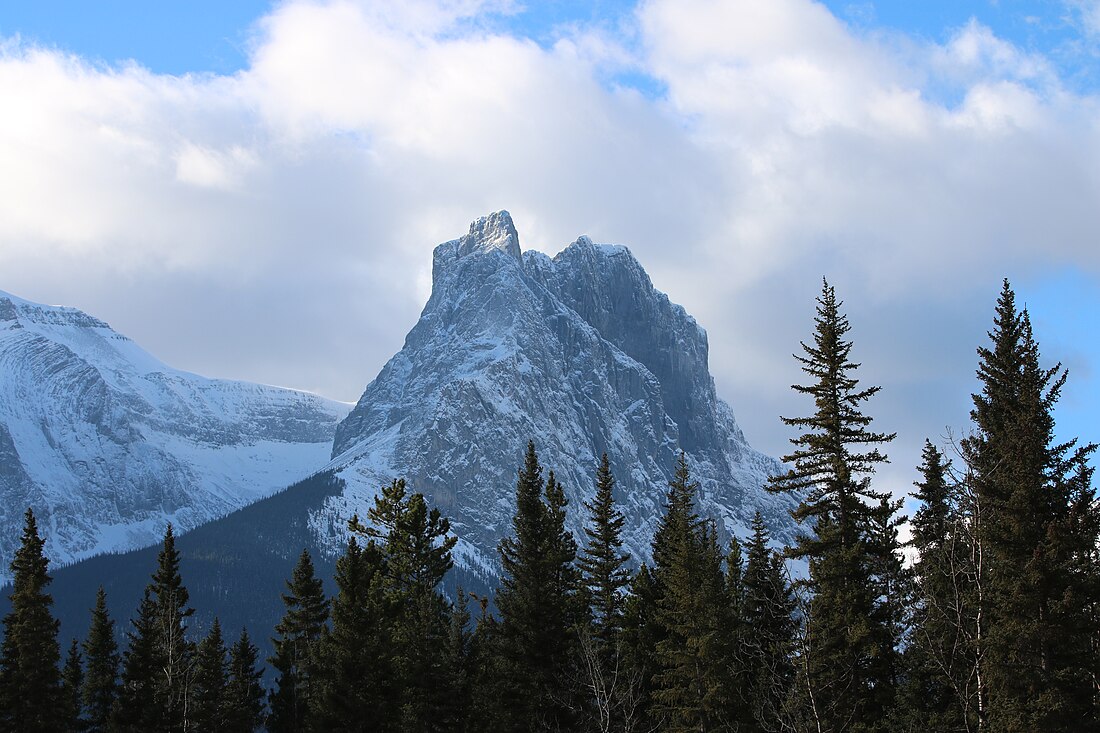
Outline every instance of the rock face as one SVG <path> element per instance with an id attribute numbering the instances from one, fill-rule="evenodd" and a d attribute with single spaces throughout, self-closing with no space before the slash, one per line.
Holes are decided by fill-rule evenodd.
<path id="1" fill-rule="evenodd" d="M 791 536 L 790 498 L 766 494 L 761 485 L 782 466 L 748 446 L 729 407 L 717 398 L 708 367 L 708 338 L 692 317 L 654 288 L 644 269 L 625 247 L 595 244 L 583 236 L 552 259 L 535 251 L 521 253 L 517 232 L 507 211 L 474 221 L 468 235 L 435 248 L 432 295 L 400 351 L 385 366 L 335 433 L 331 465 L 348 484 L 341 495 L 330 497 L 310 521 L 320 540 L 336 551 L 343 542 L 343 524 L 353 511 L 363 514 L 380 486 L 401 475 L 451 517 L 459 542 L 455 560 L 467 570 L 496 573 L 496 542 L 510 531 L 516 472 L 529 439 L 535 442 L 541 461 L 566 486 L 573 532 L 579 536 L 586 514 L 580 503 L 594 493 L 594 472 L 601 452 L 608 453 L 617 482 L 617 499 L 627 519 L 624 540 L 635 559 L 648 559 L 650 542 L 681 449 L 701 490 L 701 513 L 714 518 L 724 531 L 743 535 L 754 512 L 760 510 L 780 539 Z"/>
<path id="2" fill-rule="evenodd" d="M 168 520 L 184 531 L 228 513 L 308 475 L 326 462 L 336 425 L 348 407 L 307 393 L 247 383 L 209 379 L 169 368 L 100 320 L 74 309 L 43 306 L 0 292 L 0 507 L 0 579 L 6 580 L 8 565 L 19 540 L 25 508 L 34 507 L 52 564 L 65 563 L 100 552 L 128 549 L 158 541 Z"/>

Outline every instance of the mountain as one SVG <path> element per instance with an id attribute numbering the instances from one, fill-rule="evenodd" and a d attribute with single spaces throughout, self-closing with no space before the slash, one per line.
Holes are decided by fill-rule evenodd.
<path id="1" fill-rule="evenodd" d="M 754 511 L 761 510 L 779 542 L 792 538 L 791 499 L 766 493 L 761 486 L 782 465 L 748 446 L 729 407 L 717 397 L 709 371 L 707 335 L 685 310 L 656 289 L 642 267 L 625 247 L 595 244 L 583 236 L 553 258 L 534 251 L 522 252 L 510 215 L 500 212 L 474 222 L 466 236 L 435 248 L 432 295 L 401 349 L 369 385 L 314 465 L 320 471 L 292 486 L 179 537 L 183 576 L 197 612 L 193 623 L 203 629 L 216 613 L 230 634 L 245 625 L 262 644 L 283 611 L 279 595 L 302 547 L 310 548 L 321 576 L 330 576 L 334 559 L 345 548 L 347 519 L 354 513 L 364 516 L 378 489 L 400 475 L 451 517 L 459 542 L 448 592 L 457 584 L 484 595 L 496 587 L 498 539 L 511 530 L 516 473 L 528 440 L 535 440 L 542 461 L 565 485 L 573 531 L 579 532 L 585 516 L 581 501 L 592 495 L 598 455 L 608 452 L 617 479 L 616 496 L 627 518 L 625 540 L 636 561 L 648 559 L 650 542 L 681 449 L 700 487 L 700 513 L 716 520 L 722 533 L 744 536 Z M 64 636 L 83 636 L 97 585 L 105 585 L 115 619 L 132 615 L 155 564 L 156 547 L 96 557 L 56 571 L 52 589 Z"/>
<path id="2" fill-rule="evenodd" d="M 0 498 L 0 579 L 7 579 L 8 564 L 19 541 L 25 508 L 33 507 L 47 541 L 46 552 L 55 566 L 103 552 L 129 549 L 158 541 L 168 521 L 185 531 L 227 514 L 313 473 L 327 460 L 336 426 L 349 407 L 305 392 L 240 382 L 210 379 L 169 368 L 103 322 L 76 309 L 39 305 L 0 291 Z"/>
<path id="3" fill-rule="evenodd" d="M 681 450 L 700 486 L 700 512 L 716 520 L 722 532 L 744 535 L 755 510 L 761 511 L 779 540 L 791 537 L 790 497 L 766 494 L 762 486 L 782 465 L 749 447 L 728 405 L 717 397 L 709 370 L 707 334 L 685 310 L 659 291 L 627 247 L 596 244 L 583 236 L 553 258 L 535 251 L 521 252 L 518 234 L 507 211 L 475 220 L 466 236 L 440 245 L 434 251 L 432 294 L 401 350 L 382 369 L 336 432 L 330 469 L 347 483 L 342 493 L 328 497 L 311 522 L 321 545 L 335 552 L 344 544 L 346 517 L 366 509 L 379 487 L 400 475 L 450 517 L 458 540 L 456 562 L 491 579 L 496 574 L 498 540 L 510 531 L 516 473 L 528 440 L 534 440 L 542 462 L 564 485 L 571 508 L 571 528 L 579 537 L 585 516 L 581 502 L 592 495 L 597 459 L 606 451 L 617 479 L 617 498 L 626 517 L 624 544 L 637 560 L 649 559 L 650 540 Z"/>

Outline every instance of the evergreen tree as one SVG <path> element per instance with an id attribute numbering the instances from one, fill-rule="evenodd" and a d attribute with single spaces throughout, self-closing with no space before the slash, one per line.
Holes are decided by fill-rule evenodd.
<path id="1" fill-rule="evenodd" d="M 571 728 L 576 722 L 575 682 L 577 678 L 575 629 L 578 605 L 576 572 L 573 566 L 576 545 L 564 527 L 565 505 L 564 494 L 553 476 L 545 483 L 533 442 L 528 443 L 524 466 L 518 473 L 513 534 L 500 542 L 500 551 L 503 574 L 496 599 L 501 618 L 499 649 L 503 651 L 502 667 L 510 682 L 504 687 L 507 697 L 501 708 L 510 719 L 498 722 L 499 730 L 558 730 Z"/>
<path id="2" fill-rule="evenodd" d="M 596 492 L 591 502 L 583 502 L 590 518 L 584 529 L 587 540 L 578 563 L 581 588 L 589 607 L 590 623 L 582 629 L 579 641 L 583 665 L 581 677 L 588 699 L 587 708 L 592 718 L 587 727 L 602 731 L 621 728 L 627 708 L 636 706 L 637 685 L 633 685 L 627 666 L 627 650 L 622 636 L 626 593 L 631 577 L 627 564 L 631 556 L 622 552 L 621 533 L 625 520 L 614 501 L 614 479 L 606 453 L 601 456 L 596 475 Z"/>
<path id="3" fill-rule="evenodd" d="M 797 448 L 783 460 L 794 465 L 788 472 L 773 478 L 768 490 L 799 495 L 801 504 L 791 514 L 800 523 L 811 523 L 811 532 L 800 535 L 791 555 L 809 561 L 809 587 L 813 594 L 807 618 L 806 641 L 802 654 L 802 685 L 807 713 L 816 728 L 832 731 L 881 731 L 894 698 L 893 626 L 881 605 L 881 579 L 875 579 L 884 566 L 884 538 L 869 537 L 875 514 L 887 494 L 871 489 L 870 476 L 877 465 L 887 461 L 876 446 L 893 440 L 894 435 L 869 431 L 872 418 L 862 413 L 860 405 L 880 391 L 878 387 L 861 388 L 853 372 L 860 366 L 850 360 L 852 342 L 845 339 L 850 327 L 832 288 L 825 281 L 817 307 L 813 345 L 801 343 L 804 355 L 794 355 L 805 373 L 814 380 L 808 385 L 793 385 L 794 390 L 814 398 L 815 412 L 809 417 L 783 418 L 783 423 L 804 431 L 790 442 Z"/>
<path id="4" fill-rule="evenodd" d="M 913 516 L 911 546 L 918 554 L 913 565 L 914 587 L 909 640 L 905 653 L 906 678 L 899 728 L 907 730 L 969 730 L 978 728 L 972 678 L 976 660 L 972 631 L 973 595 L 970 584 L 973 573 L 970 547 L 953 486 L 949 480 L 949 463 L 935 446 L 926 441 L 922 454 L 921 480 L 916 482 L 914 497 L 921 505 Z"/>
<path id="5" fill-rule="evenodd" d="M 151 588 L 147 585 L 135 617 L 131 622 L 132 627 L 127 633 L 127 648 L 123 655 L 121 681 L 116 702 L 112 709 L 112 722 L 110 728 L 123 733 L 141 733 L 145 731 L 164 730 L 166 722 L 163 710 L 158 706 L 155 694 L 159 671 L 156 645 L 157 617 L 156 604 L 152 596 Z"/>
<path id="6" fill-rule="evenodd" d="M 249 637 L 247 629 L 243 629 L 238 641 L 234 643 L 229 652 L 228 676 L 223 698 L 223 722 L 221 730 L 227 733 L 253 733 L 263 725 L 264 717 L 264 690 L 262 684 L 262 670 L 257 667 L 259 651 Z"/>
<path id="7" fill-rule="evenodd" d="M 318 641 L 328 618 L 329 606 L 321 580 L 316 577 L 309 550 L 303 549 L 282 599 L 286 609 L 285 615 L 275 628 L 277 636 L 273 640 L 274 654 L 270 661 L 276 672 L 276 686 L 270 696 L 271 713 L 266 724 L 271 733 L 292 733 L 303 730 L 307 721 L 311 694 L 312 650 Z"/>
<path id="8" fill-rule="evenodd" d="M 226 688 L 228 673 L 227 651 L 224 641 L 219 620 L 215 617 L 209 633 L 198 645 L 195 655 L 195 670 L 192 693 L 192 709 L 189 719 L 194 729 L 211 733 L 219 733 L 224 730 L 223 723 L 224 719 Z"/>
<path id="9" fill-rule="evenodd" d="M 735 724 L 730 718 L 731 696 L 729 673 L 733 661 L 726 632 L 730 626 L 729 603 L 716 531 L 712 523 L 701 520 L 696 513 L 694 503 L 698 485 L 691 480 L 685 456 L 681 453 L 676 473 L 670 484 L 665 514 L 658 527 L 653 544 L 654 577 L 658 587 L 655 620 L 662 630 L 656 646 L 658 668 L 652 680 L 653 710 L 664 731 L 712 731 Z"/>
<path id="10" fill-rule="evenodd" d="M 362 547 L 352 535 L 344 555 L 336 562 L 335 581 L 338 590 L 331 606 L 331 628 L 325 626 L 313 652 L 308 729 L 318 731 L 395 730 L 399 719 L 398 692 L 394 687 L 393 654 L 384 597 L 385 556 L 374 540 Z"/>
<path id="11" fill-rule="evenodd" d="M 624 682 L 629 693 L 623 712 L 625 720 L 622 729 L 626 731 L 651 731 L 657 729 L 658 724 L 652 698 L 653 688 L 652 680 L 660 666 L 656 646 L 664 637 L 663 629 L 657 621 L 657 604 L 660 590 L 652 570 L 644 563 L 632 578 L 624 604 L 623 637 L 626 676 Z"/>
<path id="12" fill-rule="evenodd" d="M 112 710 L 118 691 L 118 673 L 120 660 L 114 633 L 114 621 L 110 619 L 107 608 L 105 591 L 101 586 L 98 590 L 87 639 L 82 644 L 87 663 L 87 667 L 82 689 L 82 701 L 86 716 L 86 730 L 90 733 L 102 733 L 108 730 Z"/>
<path id="13" fill-rule="evenodd" d="M 455 592 L 456 601 L 451 609 L 447 637 L 443 652 L 443 660 L 445 680 L 444 688 L 450 690 L 450 698 L 443 701 L 445 707 L 441 712 L 440 724 L 443 729 L 451 731 L 461 731 L 466 729 L 466 724 L 469 718 L 472 687 L 471 663 L 474 656 L 474 640 L 470 628 L 471 617 L 469 612 L 467 596 L 462 587 L 458 586 Z"/>
<path id="14" fill-rule="evenodd" d="M 82 716 L 81 690 L 84 675 L 83 664 L 77 639 L 73 639 L 62 671 L 62 680 L 61 693 L 63 729 L 75 733 L 84 729 L 84 722 Z"/>
<path id="15" fill-rule="evenodd" d="M 58 624 L 51 612 L 52 598 L 45 590 L 51 579 L 47 571 L 48 561 L 43 554 L 44 541 L 39 537 L 35 515 L 27 508 L 20 548 L 16 551 L 10 566 L 13 577 L 12 591 L 10 596 L 11 610 L 3 620 L 5 632 L 0 655 L 0 729 L 29 733 L 61 730 L 64 726 L 60 670 L 60 651 L 58 643 Z"/>
<path id="16" fill-rule="evenodd" d="M 157 561 L 157 567 L 146 589 L 129 637 L 129 647 L 124 657 L 123 684 L 116 710 L 116 723 L 121 729 L 134 731 L 151 730 L 177 731 L 189 729 L 190 699 L 194 645 L 186 637 L 188 619 L 194 612 L 188 606 L 189 594 L 183 584 L 179 571 L 180 556 L 176 549 L 172 526 L 168 525 Z"/>
<path id="17" fill-rule="evenodd" d="M 409 731 L 441 730 L 456 691 L 449 687 L 450 678 L 442 654 L 450 629 L 450 607 L 440 590 L 440 584 L 452 565 L 451 552 L 458 538 L 449 535 L 450 523 L 437 509 L 430 509 L 421 493 L 408 494 L 404 479 L 397 479 L 381 491 L 368 513 L 370 528 L 353 521 L 352 530 L 380 541 L 386 561 L 381 580 L 392 647 L 394 672 L 401 720 L 399 729 Z"/>
<path id="18" fill-rule="evenodd" d="M 787 719 L 785 708 L 795 671 L 791 660 L 795 645 L 794 601 L 785 574 L 782 556 L 769 548 L 770 537 L 762 516 L 757 511 L 752 522 L 752 536 L 748 545 L 746 566 L 742 582 L 744 590 L 741 617 L 745 632 L 740 639 L 738 660 L 744 665 L 747 684 L 741 689 L 750 710 L 750 720 L 743 722 L 742 731 L 766 731 L 783 730 Z"/>
<path id="19" fill-rule="evenodd" d="M 1074 481 L 1096 445 L 1075 448 L 1075 442 L 1055 444 L 1053 408 L 1068 375 L 1060 364 L 1045 370 L 1039 363 L 1039 351 L 1027 312 L 1016 309 L 1014 292 L 1005 280 L 996 310 L 990 346 L 979 349 L 978 375 L 983 391 L 973 396 L 976 433 L 964 446 L 975 475 L 976 492 L 982 504 L 981 537 L 986 554 L 984 610 L 988 610 L 984 654 L 988 683 L 985 703 L 990 731 L 1077 730 L 1097 723 L 1095 683 L 1089 672 L 1095 662 L 1087 657 L 1092 634 L 1079 568 L 1087 567 L 1087 557 L 1096 551 L 1093 487 Z"/>
<path id="20" fill-rule="evenodd" d="M 613 493 L 614 480 L 606 452 L 601 458 L 596 477 L 596 493 L 592 501 L 583 503 L 589 514 L 589 523 L 584 529 L 587 540 L 578 563 L 582 584 L 591 599 L 591 613 L 596 638 L 606 645 L 612 644 L 621 630 L 625 590 L 630 581 L 630 573 L 627 567 L 630 555 L 622 552 L 621 534 L 625 519 L 615 505 Z"/>

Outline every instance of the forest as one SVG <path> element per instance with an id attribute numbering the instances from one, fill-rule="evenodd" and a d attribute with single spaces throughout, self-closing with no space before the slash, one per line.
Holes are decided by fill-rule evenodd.
<path id="1" fill-rule="evenodd" d="M 650 563 L 623 553 L 612 463 L 606 454 L 596 463 L 590 500 L 574 508 L 531 442 L 517 475 L 511 532 L 498 547 L 501 575 L 493 598 L 447 586 L 456 541 L 449 520 L 399 478 L 381 489 L 365 516 L 350 518 L 348 544 L 335 566 L 335 595 L 327 596 L 309 553 L 303 551 L 281 597 L 286 611 L 276 628 L 252 630 L 272 637 L 274 654 L 263 661 L 248 631 L 226 640 L 218 623 L 197 639 L 173 530 L 168 526 L 154 572 L 132 620 L 112 620 L 101 588 L 86 637 L 62 651 L 51 607 L 49 567 L 34 514 L 28 509 L 0 651 L 0 731 L 527 731 L 819 733 L 1100 731 L 1100 517 L 1090 461 L 1097 445 L 1057 440 L 1053 410 L 1068 375 L 1060 364 L 1044 368 L 1029 316 L 1006 281 L 997 301 L 989 341 L 978 348 L 978 382 L 967 433 L 944 446 L 926 442 L 912 495 L 916 510 L 903 517 L 902 500 L 874 483 L 892 434 L 874 432 L 868 404 L 880 388 L 860 384 L 846 317 L 831 285 L 823 283 L 811 337 L 796 356 L 806 378 L 793 388 L 807 398 L 806 416 L 782 418 L 794 433 L 786 470 L 765 488 L 795 496 L 799 538 L 789 547 L 776 547 L 759 514 L 746 537 L 729 537 L 697 509 L 697 487 L 683 454 L 654 531 Z M 584 537 L 568 532 L 567 512 L 584 512 Z M 903 544 L 898 530 L 908 522 L 911 538 Z M 273 673 L 270 690 L 263 683 L 265 664 Z"/>

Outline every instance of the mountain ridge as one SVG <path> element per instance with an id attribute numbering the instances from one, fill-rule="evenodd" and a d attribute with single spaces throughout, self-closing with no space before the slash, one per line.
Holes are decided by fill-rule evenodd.
<path id="1" fill-rule="evenodd" d="M 33 506 L 46 536 L 48 555 L 59 565 L 105 551 L 123 550 L 156 542 L 169 520 L 185 531 L 230 512 L 312 473 L 323 461 L 337 421 L 346 413 L 347 406 L 308 393 L 236 381 L 210 379 L 169 367 L 103 321 L 76 308 L 41 305 L 0 290 L 0 493 L 5 497 L 0 513 L 0 579 L 6 578 L 8 564 L 17 543 L 24 510 Z"/>

